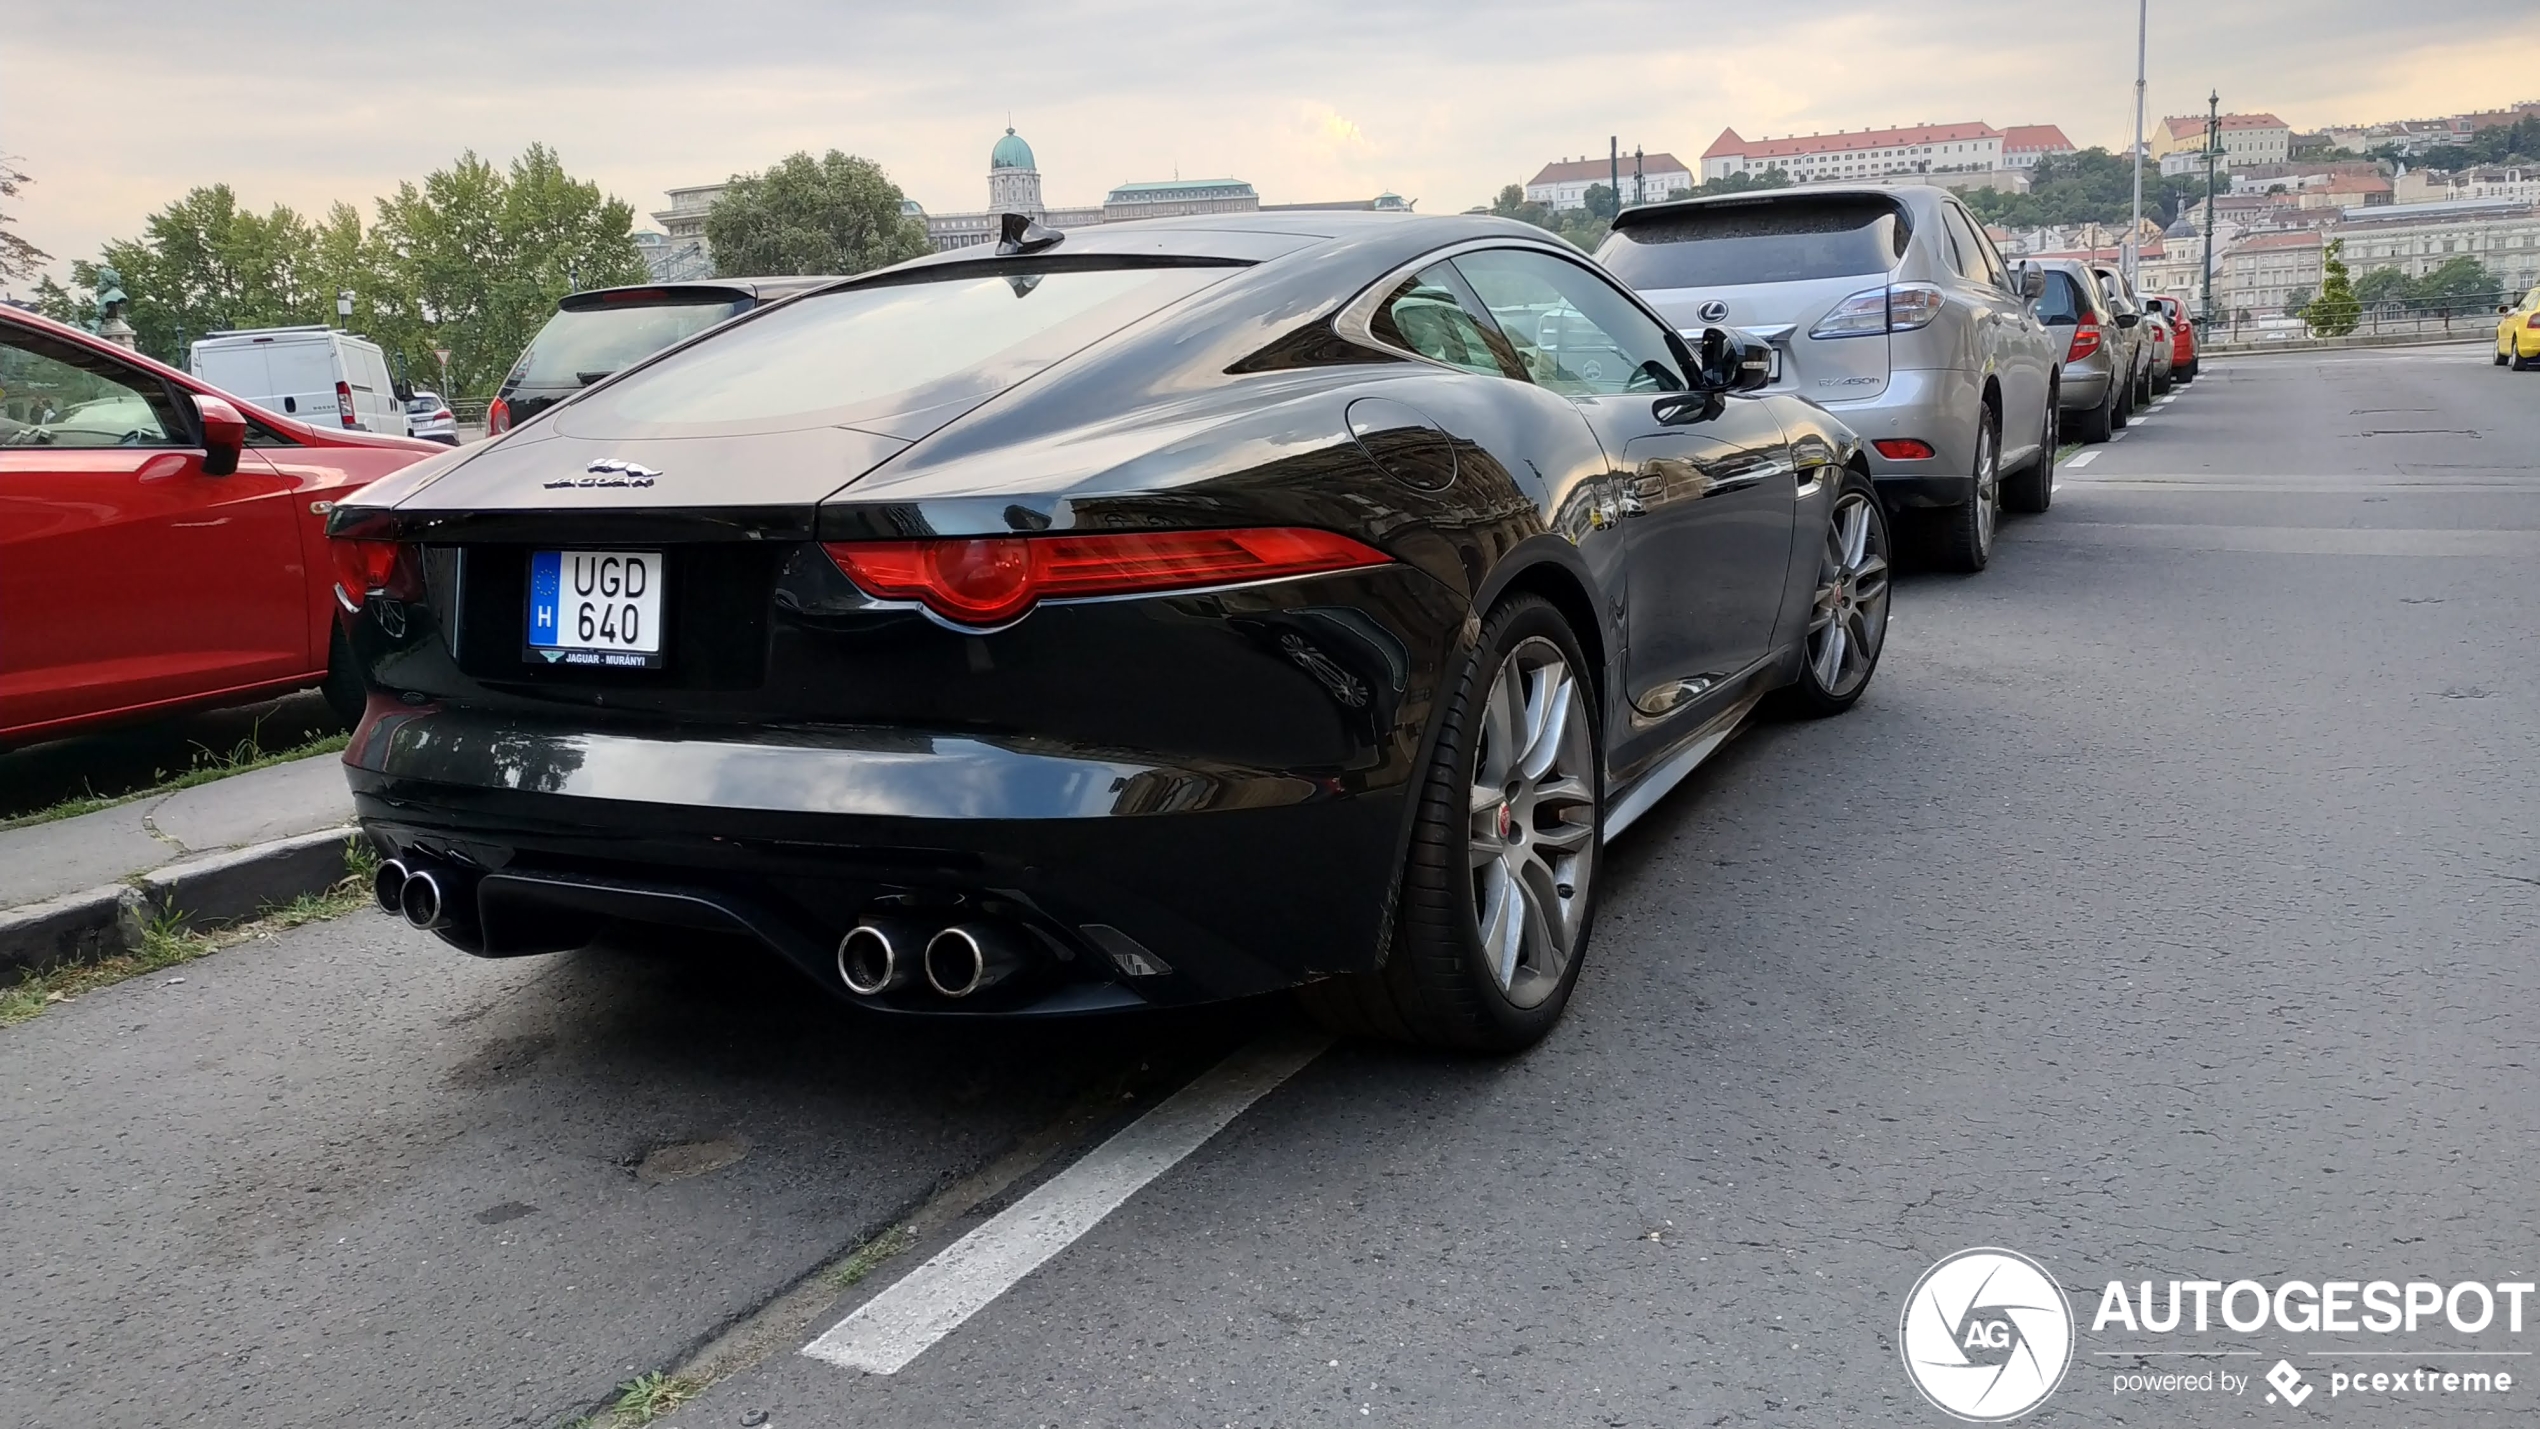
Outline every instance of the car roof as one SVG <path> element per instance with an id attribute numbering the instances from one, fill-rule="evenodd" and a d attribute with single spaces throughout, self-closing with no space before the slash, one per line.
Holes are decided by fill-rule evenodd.
<path id="1" fill-rule="evenodd" d="M 879 272 L 894 275 L 921 269 L 972 264 L 1115 257 L 1255 264 L 1314 249 L 1341 247 L 1375 256 L 1397 251 L 1406 257 L 1470 238 L 1501 236 L 1548 238 L 1547 231 L 1511 220 L 1482 215 L 1424 215 L 1341 210 L 1300 213 L 1227 213 L 1129 221 L 1061 231 L 1061 242 L 1029 255 L 1000 253 L 997 243 L 976 244 L 918 258 Z"/>
<path id="2" fill-rule="evenodd" d="M 612 299 L 620 300 L 650 293 L 674 295 L 690 300 L 737 292 L 767 302 L 798 292 L 840 281 L 838 275 L 774 275 L 642 283 L 578 291 L 559 300 L 559 311 L 574 307 L 616 306 Z"/>
<path id="3" fill-rule="evenodd" d="M 1855 200 L 1867 198 L 1882 199 L 1917 215 L 1940 204 L 1945 191 L 1930 185 L 1809 185 L 1700 196 L 1627 206 L 1617 213 L 1613 226 L 1619 232 L 1642 223 L 1683 214 L 1782 202 L 1834 199 Z"/>

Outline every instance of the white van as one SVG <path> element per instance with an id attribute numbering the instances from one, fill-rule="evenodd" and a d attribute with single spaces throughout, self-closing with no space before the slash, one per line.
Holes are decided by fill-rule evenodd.
<path id="1" fill-rule="evenodd" d="M 191 374 L 213 386 L 262 407 L 313 423 L 401 436 L 410 435 L 405 407 L 397 396 L 382 349 L 373 341 L 319 325 L 219 332 L 193 343 L 190 358 Z"/>

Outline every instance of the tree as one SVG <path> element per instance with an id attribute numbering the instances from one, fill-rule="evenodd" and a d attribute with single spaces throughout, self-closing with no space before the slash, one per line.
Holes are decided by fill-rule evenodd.
<path id="1" fill-rule="evenodd" d="M 1980 188 L 1968 190 L 1962 195 L 1970 210 L 1987 223 L 2011 227 L 2060 226 L 2092 222 L 2122 225 L 2132 214 L 2132 161 L 2100 147 L 2042 157 L 2030 171 L 2028 192 L 2010 193 Z M 2166 228 L 2183 208 L 2202 202 L 2205 194 L 2204 173 L 2164 176 L 2147 168 L 2144 193 L 2144 216 Z"/>
<path id="2" fill-rule="evenodd" d="M 1787 172 L 1777 166 L 1759 173 L 1738 172 L 1707 181 L 1687 192 L 1685 196 L 1706 196 L 1790 187 L 1793 181 Z"/>
<path id="3" fill-rule="evenodd" d="M 790 155 L 762 174 L 736 176 L 708 212 L 705 222 L 707 245 L 721 275 L 855 274 L 932 252 L 922 220 L 903 212 L 904 195 L 876 163 L 832 149 L 816 161 L 806 151 Z"/>
<path id="4" fill-rule="evenodd" d="M 2355 292 L 2359 306 L 2366 311 L 2394 312 L 2404 310 L 2417 299 L 2416 281 L 2403 270 L 2392 266 L 2369 271 L 2356 283 Z"/>
<path id="5" fill-rule="evenodd" d="M 1591 184 L 1583 194 L 1582 205 L 1585 212 L 1592 217 L 1610 223 L 1619 208 L 1616 189 L 1602 184 Z"/>
<path id="6" fill-rule="evenodd" d="M 632 207 L 565 173 L 555 152 L 536 142 L 502 170 L 472 152 L 379 201 L 377 226 L 357 241 L 335 215 L 332 250 L 374 264 L 381 292 L 400 306 L 372 319 L 415 371 L 432 371 L 431 347 L 448 347 L 451 395 L 488 395 L 567 292 L 641 282 L 646 272 L 631 237 Z"/>
<path id="7" fill-rule="evenodd" d="M 36 247 L 22 236 L 5 230 L 15 222 L 14 216 L 0 210 L 0 279 L 24 281 L 36 277 L 51 255 Z M 15 169 L 7 156 L 0 156 L 0 199 L 14 205 L 23 186 L 34 182 L 28 175 Z"/>
<path id="8" fill-rule="evenodd" d="M 2343 240 L 2334 240 L 2327 246 L 2324 263 L 2324 277 L 2319 294 L 2298 313 L 2314 333 L 2323 336 L 2340 337 L 2352 334 L 2360 323 L 2360 306 L 2352 284 L 2349 270 L 2342 260 Z"/>
<path id="9" fill-rule="evenodd" d="M 2312 299 L 2312 290 L 2305 286 L 2296 286 L 2288 291 L 2284 312 L 2284 316 L 2298 318 L 2303 317 Z"/>
<path id="10" fill-rule="evenodd" d="M 2421 305 L 2462 312 L 2473 312 L 2495 303 L 2505 287 L 2502 279 L 2473 256 L 2462 254 L 2449 259 L 2416 281 L 2414 296 Z"/>
<path id="11" fill-rule="evenodd" d="M 1520 184 L 1508 184 L 1500 190 L 1489 210 L 1495 215 L 1515 219 L 1549 231 L 1584 251 L 1593 252 L 1610 230 L 1610 220 L 1585 207 L 1566 210 L 1555 210 L 1544 204 L 1527 199 Z M 1588 191 L 1587 198 L 1592 202 L 1602 196 L 1610 206 L 1611 190 L 1603 185 L 1593 185 Z"/>

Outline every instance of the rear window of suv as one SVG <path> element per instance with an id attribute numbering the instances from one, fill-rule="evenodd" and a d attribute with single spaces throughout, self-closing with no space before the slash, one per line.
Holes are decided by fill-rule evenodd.
<path id="1" fill-rule="evenodd" d="M 554 315 L 536 335 L 515 372 L 515 386 L 575 391 L 740 312 L 750 305 L 746 295 L 709 291 L 690 296 L 672 296 L 571 307 Z"/>
<path id="2" fill-rule="evenodd" d="M 963 264 L 809 296 L 759 313 L 583 399 L 572 407 L 571 427 L 619 434 L 781 430 L 880 418 L 1001 391 L 1111 332 L 1198 292 L 1236 270 L 1230 266 L 1072 268 L 1022 264 L 981 272 L 983 265 Z"/>
<path id="3" fill-rule="evenodd" d="M 2045 291 L 2036 303 L 2035 314 L 2041 322 L 2051 325 L 2077 325 L 2085 308 L 2077 281 L 2069 274 L 2059 270 L 2048 270 Z"/>
<path id="4" fill-rule="evenodd" d="M 1911 226 L 1894 204 L 1873 196 L 1832 195 L 1703 206 L 1644 218 L 1614 233 L 1596 253 L 1600 262 L 1631 287 L 1646 290 L 1788 282 L 1885 273 L 1903 256 Z"/>

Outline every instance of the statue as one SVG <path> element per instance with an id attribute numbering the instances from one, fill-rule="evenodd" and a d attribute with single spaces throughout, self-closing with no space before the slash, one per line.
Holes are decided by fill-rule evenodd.
<path id="1" fill-rule="evenodd" d="M 129 349 L 138 349 L 134 330 L 124 316 L 131 305 L 128 296 L 123 290 L 121 274 L 110 265 L 100 265 L 94 271 L 92 281 L 98 315 L 91 329 L 106 340 Z"/>

